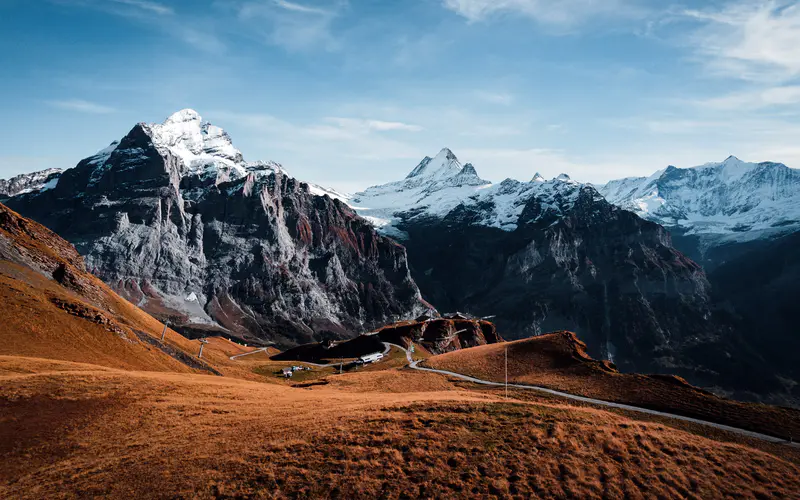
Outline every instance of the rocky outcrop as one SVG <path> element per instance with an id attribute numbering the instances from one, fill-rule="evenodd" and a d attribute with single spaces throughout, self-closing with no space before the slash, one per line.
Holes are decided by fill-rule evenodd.
<path id="1" fill-rule="evenodd" d="M 124 296 L 152 314 L 191 334 L 221 331 L 247 339 L 272 340 L 283 346 L 314 341 L 323 330 L 344 338 L 373 327 L 416 314 L 423 309 L 420 294 L 409 273 L 405 248 L 380 235 L 348 206 L 327 196 L 312 196 L 309 186 L 290 177 L 277 164 L 247 164 L 222 130 L 203 122 L 196 113 L 186 110 L 157 125 L 137 124 L 125 138 L 63 173 L 53 189 L 12 198 L 8 203 L 23 214 L 38 220 L 74 244 L 86 260 L 87 267 Z"/>
<path id="2" fill-rule="evenodd" d="M 494 324 L 486 320 L 453 319 L 439 318 L 427 321 L 408 321 L 389 325 L 379 330 L 376 335 L 385 342 L 401 345 L 408 347 L 415 343 L 420 345 L 433 354 L 440 354 L 461 349 L 502 342 L 503 338 L 499 335 Z"/>

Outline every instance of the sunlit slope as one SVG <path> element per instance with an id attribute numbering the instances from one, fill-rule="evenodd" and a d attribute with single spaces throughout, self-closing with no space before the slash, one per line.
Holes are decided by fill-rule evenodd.
<path id="1" fill-rule="evenodd" d="M 82 258 L 71 245 L 44 227 L 0 205 L 0 330 L 0 355 L 8 355 L 67 360 L 125 369 L 188 372 L 208 372 L 208 365 L 193 358 L 199 349 L 199 343 L 189 341 L 171 331 L 167 335 L 166 349 L 157 346 L 164 326 L 110 290 L 106 285 L 86 271 Z"/>
<path id="2" fill-rule="evenodd" d="M 785 438 L 800 435 L 800 410 L 728 400 L 694 387 L 678 377 L 619 373 L 611 362 L 592 360 L 586 353 L 586 347 L 572 332 L 558 332 L 513 342 L 476 347 L 432 357 L 425 361 L 424 366 L 450 371 L 500 383 L 505 380 L 506 349 L 507 349 L 509 382 L 535 385 L 593 398 L 629 404 L 702 419 Z"/>
<path id="3" fill-rule="evenodd" d="M 800 469 L 794 449 L 780 445 L 759 446 L 714 440 L 655 422 L 645 422 L 602 410 L 570 406 L 561 401 L 505 402 L 498 393 L 439 387 L 427 382 L 428 392 L 364 392 L 357 378 L 347 377 L 354 387 L 297 389 L 224 377 L 158 372 L 132 372 L 64 362 L 0 359 L 0 498 L 42 498 L 60 496 L 128 498 L 319 497 L 361 498 L 514 496 L 529 497 L 659 497 L 663 498 L 736 496 L 742 498 L 793 497 L 800 487 Z M 431 377 L 411 371 L 405 375 L 412 387 L 416 376 Z"/>

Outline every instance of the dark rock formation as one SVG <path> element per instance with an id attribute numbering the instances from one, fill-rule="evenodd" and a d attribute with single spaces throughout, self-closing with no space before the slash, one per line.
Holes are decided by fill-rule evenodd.
<path id="1" fill-rule="evenodd" d="M 383 341 L 408 347 L 413 343 L 419 344 L 432 354 L 439 354 L 461 349 L 502 342 L 503 338 L 498 333 L 494 324 L 484 320 L 450 319 L 441 318 L 428 321 L 422 321 L 402 322 L 384 327 L 377 334 Z"/>
<path id="2" fill-rule="evenodd" d="M 462 204 L 443 218 L 417 217 L 397 225 L 406 234 L 412 272 L 426 299 L 443 309 L 463 309 L 480 316 L 495 315 L 498 327 L 509 340 L 566 328 L 576 332 L 588 346 L 592 357 L 611 360 L 625 371 L 675 373 L 703 386 L 753 387 L 753 382 L 740 375 L 760 368 L 759 389 L 776 389 L 780 383 L 737 335 L 730 321 L 715 312 L 709 293 L 709 283 L 701 267 L 673 248 L 668 233 L 660 226 L 607 203 L 592 187 L 575 185 L 575 193 L 555 203 L 532 196 L 526 202 L 514 232 L 478 224 L 490 206 Z"/>
<path id="3" fill-rule="evenodd" d="M 800 329 L 798 325 L 797 300 L 800 295 L 800 232 L 773 241 L 763 242 L 761 246 L 716 268 L 709 276 L 714 298 L 738 321 L 745 340 L 762 358 L 771 371 L 778 373 L 784 385 L 784 391 L 775 395 L 772 402 L 800 404 L 800 365 L 797 361 L 797 354 L 800 350 Z M 753 378 L 754 374 L 750 372 L 742 376 Z"/>

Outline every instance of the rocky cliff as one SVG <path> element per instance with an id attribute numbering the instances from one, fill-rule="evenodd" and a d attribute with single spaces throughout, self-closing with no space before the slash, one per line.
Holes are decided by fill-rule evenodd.
<path id="1" fill-rule="evenodd" d="M 276 163 L 246 163 L 225 132 L 201 120 L 197 113 L 187 110 L 175 114 L 162 124 L 138 124 L 124 138 L 63 173 L 53 187 L 12 198 L 8 205 L 54 230 L 76 246 L 90 270 L 134 303 L 192 336 L 213 331 L 252 340 L 273 341 L 285 345 L 314 341 L 323 330 L 344 338 L 425 309 L 408 269 L 405 248 L 380 235 L 348 206 L 328 196 L 314 196 L 309 185 L 293 179 Z"/>

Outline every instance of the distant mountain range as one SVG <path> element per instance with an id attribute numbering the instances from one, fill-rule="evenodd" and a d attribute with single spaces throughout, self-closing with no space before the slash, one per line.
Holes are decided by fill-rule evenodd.
<path id="1" fill-rule="evenodd" d="M 538 173 L 528 181 L 489 182 L 447 148 L 423 160 L 403 179 L 349 195 L 295 180 L 276 162 L 247 162 L 223 130 L 203 121 L 195 111 L 183 110 L 160 124 L 138 124 L 128 135 L 67 171 L 30 174 L 0 183 L 9 206 L 41 222 L 76 245 L 90 269 L 127 298 L 158 317 L 172 321 L 188 335 L 217 333 L 289 346 L 327 337 L 348 337 L 379 324 L 413 316 L 430 307 L 494 317 L 500 334 L 511 339 L 557 330 L 575 330 L 593 357 L 612 359 L 622 370 L 681 374 L 693 383 L 738 395 L 787 402 L 800 401 L 796 383 L 800 376 L 765 338 L 790 342 L 797 334 L 781 305 L 771 326 L 781 331 L 752 334 L 759 321 L 745 310 L 748 292 L 729 285 L 735 274 L 725 270 L 757 250 L 788 256 L 794 247 L 776 242 L 799 229 L 798 172 L 776 163 L 747 164 L 734 158 L 688 170 L 671 167 L 645 178 L 627 178 L 596 187 L 570 179 L 565 173 L 547 181 Z M 797 293 L 795 284 L 764 277 L 763 286 L 781 286 L 781 293 Z M 733 297 L 715 284 L 717 275 L 727 290 L 738 290 Z"/>
<path id="2" fill-rule="evenodd" d="M 696 167 L 683 169 L 670 166 L 648 177 L 620 179 L 597 188 L 610 202 L 668 228 L 675 238 L 676 246 L 709 269 L 718 266 L 759 240 L 767 240 L 800 230 L 800 171 L 773 162 L 747 163 L 732 156 L 720 163 L 710 163 Z"/>
<path id="3" fill-rule="evenodd" d="M 512 339 L 562 328 L 576 332 L 587 344 L 592 356 L 614 360 L 623 370 L 678 373 L 701 385 L 758 393 L 784 394 L 792 390 L 745 340 L 738 314 L 716 301 L 704 270 L 673 246 L 670 233 L 661 226 L 613 205 L 593 186 L 573 181 L 566 173 L 548 181 L 537 173 L 528 183 L 507 179 L 495 185 L 481 178 L 472 164 L 462 165 L 451 151 L 446 148 L 433 158 L 426 157 L 405 179 L 370 188 L 351 197 L 350 204 L 385 234 L 399 239 L 408 250 L 412 274 L 424 297 L 438 307 L 459 308 L 481 315 L 495 315 L 500 333 Z"/>

